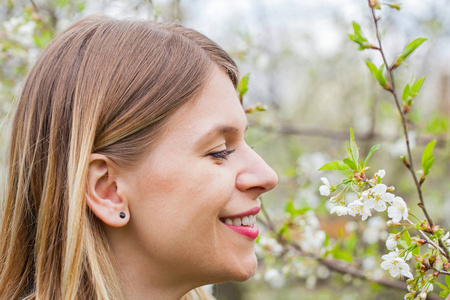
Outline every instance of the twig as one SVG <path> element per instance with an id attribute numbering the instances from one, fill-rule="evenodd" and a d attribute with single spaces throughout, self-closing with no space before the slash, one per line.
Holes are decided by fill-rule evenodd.
<path id="1" fill-rule="evenodd" d="M 375 16 L 375 9 L 371 6 L 371 11 L 375 27 L 376 35 L 379 47 L 378 51 L 380 52 L 388 74 L 389 76 L 391 86 L 387 89 L 392 95 L 394 99 L 395 104 L 400 115 L 403 131 L 405 137 L 407 153 L 408 157 L 408 168 L 412 176 L 418 192 L 420 203 L 422 205 L 419 205 L 423 211 L 428 222 L 431 227 L 434 226 L 433 220 L 432 219 L 425 208 L 423 196 L 421 188 L 419 182 L 415 173 L 414 164 L 412 156 L 411 151 L 407 126 L 406 118 L 401 107 L 397 94 L 393 72 L 393 68 L 387 63 L 386 57 L 384 53 L 381 41 L 379 32 L 378 23 L 379 19 Z"/>
<path id="2" fill-rule="evenodd" d="M 416 229 L 419 233 L 427 242 L 427 243 L 431 245 L 445 256 L 447 257 L 448 254 L 447 253 L 445 247 L 442 248 L 440 247 L 435 243 L 426 235 L 424 231 L 417 229 Z M 408 219 L 405 220 L 409 223 L 409 224 L 414 225 L 414 223 Z"/>
<path id="3" fill-rule="evenodd" d="M 383 49 L 380 37 L 378 25 L 379 18 L 376 17 L 375 12 L 375 8 L 371 6 L 371 12 L 375 27 L 376 35 L 379 47 L 378 51 L 379 51 L 381 55 L 387 71 L 390 81 L 390 87 L 386 89 L 392 94 L 398 111 L 401 117 L 401 121 L 403 130 L 403 133 L 405 137 L 407 153 L 408 157 L 408 163 L 404 163 L 410 172 L 417 190 L 419 198 L 420 203 L 419 201 L 418 205 L 422 210 L 425 216 L 430 227 L 434 227 L 434 223 L 426 208 L 420 182 L 418 181 L 414 167 L 409 140 L 406 117 L 401 107 L 397 94 L 393 72 L 395 68 L 394 69 L 394 65 L 390 66 L 387 62 Z M 445 257 L 450 258 L 450 255 L 446 247 L 442 246 L 444 245 L 440 238 L 438 240 L 440 245 L 443 249 Z M 369 1 L 369 7 L 370 5 L 370 0 Z"/>
<path id="4" fill-rule="evenodd" d="M 257 219 L 260 223 L 274 234 L 278 242 L 285 248 L 289 248 L 298 254 L 303 257 L 307 257 L 315 260 L 319 263 L 325 266 L 331 270 L 343 274 L 349 274 L 354 277 L 362 279 L 368 281 L 376 283 L 389 287 L 403 290 L 407 290 L 407 286 L 405 282 L 401 281 L 397 281 L 384 279 L 377 279 L 368 277 L 360 270 L 348 264 L 335 261 L 329 259 L 325 259 L 320 257 L 316 254 L 303 251 L 298 244 L 293 242 L 289 242 L 281 236 L 278 232 L 262 202 L 261 206 L 261 210 L 266 220 L 266 222 L 260 218 Z M 429 298 L 432 299 L 439 299 L 437 298 Z"/>

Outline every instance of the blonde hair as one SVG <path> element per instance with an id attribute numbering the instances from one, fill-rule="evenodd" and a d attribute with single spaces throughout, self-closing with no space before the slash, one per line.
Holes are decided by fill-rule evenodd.
<path id="1" fill-rule="evenodd" d="M 120 165 L 133 165 L 156 139 L 166 121 L 175 110 L 198 95 L 206 83 L 213 67 L 217 66 L 227 73 L 235 88 L 239 77 L 236 65 L 227 53 L 212 41 L 196 31 L 174 24 L 166 24 L 144 21 L 117 20 L 101 16 L 92 16 L 77 22 L 63 32 L 50 43 L 29 73 L 18 101 L 13 123 L 10 146 L 6 195 L 0 233 L 0 299 L 124 299 L 123 293 L 106 238 L 97 219 L 86 205 L 86 181 L 90 153 L 102 153 Z M 200 300 L 209 298 L 202 290 L 195 290 Z M 194 299 L 192 291 L 182 299 Z"/>

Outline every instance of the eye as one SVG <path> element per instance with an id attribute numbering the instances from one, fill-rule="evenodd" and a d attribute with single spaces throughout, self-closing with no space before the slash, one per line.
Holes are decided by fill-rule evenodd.
<path id="1" fill-rule="evenodd" d="M 215 159 L 222 159 L 227 160 L 229 155 L 233 153 L 236 150 L 234 149 L 230 150 L 223 150 L 215 152 L 211 152 L 206 155 L 209 156 Z"/>

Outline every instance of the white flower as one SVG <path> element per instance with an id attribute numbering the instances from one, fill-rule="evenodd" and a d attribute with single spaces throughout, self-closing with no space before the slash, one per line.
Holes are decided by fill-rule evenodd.
<path id="1" fill-rule="evenodd" d="M 365 200 L 365 204 L 370 208 L 374 208 L 377 212 L 385 211 L 387 207 L 386 206 L 386 202 L 391 203 L 395 196 L 391 193 L 387 193 L 387 186 L 383 184 L 377 184 L 372 190 L 367 200 Z"/>
<path id="2" fill-rule="evenodd" d="M 398 223 L 400 222 L 402 218 L 407 221 L 408 215 L 408 209 L 406 204 L 402 198 L 397 196 L 392 200 L 392 204 L 393 205 L 388 208 L 388 216 L 393 219 L 392 220 L 393 222 Z"/>
<path id="3" fill-rule="evenodd" d="M 393 277 L 397 277 L 400 275 L 402 275 L 406 277 L 413 278 L 409 265 L 400 257 L 399 258 L 399 253 L 395 251 L 393 251 L 386 255 L 381 256 L 385 261 L 384 260 L 381 264 L 381 268 L 382 268 L 389 271 L 391 276 Z"/>
<path id="4" fill-rule="evenodd" d="M 283 275 L 276 269 L 270 269 L 266 271 L 264 275 L 264 280 L 267 281 L 272 288 L 281 288 L 284 284 L 285 280 Z"/>
<path id="5" fill-rule="evenodd" d="M 330 194 L 330 185 L 328 179 L 324 177 L 321 177 L 320 179 L 324 184 L 319 187 L 319 191 L 322 196 L 329 196 Z"/>
<path id="6" fill-rule="evenodd" d="M 450 240 L 449 235 L 450 237 L 450 232 L 447 232 L 442 238 L 443 243 L 448 247 L 450 247 Z"/>
<path id="7" fill-rule="evenodd" d="M 370 209 L 364 205 L 364 203 L 359 200 L 356 200 L 348 205 L 348 210 L 349 208 L 348 214 L 353 216 L 360 215 L 361 215 L 363 221 L 367 219 L 371 214 Z"/>
<path id="8" fill-rule="evenodd" d="M 386 246 L 388 250 L 395 250 L 397 246 L 397 240 L 398 238 L 396 234 L 389 234 L 389 236 L 387 240 L 386 241 Z"/>
<path id="9" fill-rule="evenodd" d="M 343 206 L 335 206 L 331 208 L 330 213 L 331 214 L 336 213 L 338 216 L 347 215 L 349 210 L 347 207 Z"/>
<path id="10" fill-rule="evenodd" d="M 374 174 L 378 176 L 381 178 L 385 178 L 384 177 L 386 173 L 384 169 L 380 169 L 382 170 L 377 170 L 379 171 Z"/>

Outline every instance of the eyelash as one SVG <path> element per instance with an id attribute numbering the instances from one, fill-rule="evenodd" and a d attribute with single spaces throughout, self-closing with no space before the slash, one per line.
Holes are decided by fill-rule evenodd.
<path id="1" fill-rule="evenodd" d="M 216 152 L 209 153 L 208 156 L 209 156 L 215 159 L 222 159 L 227 160 L 229 155 L 233 153 L 236 150 L 234 149 L 232 150 L 224 150 Z"/>

